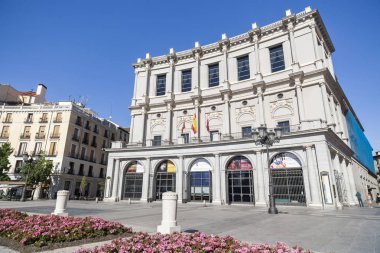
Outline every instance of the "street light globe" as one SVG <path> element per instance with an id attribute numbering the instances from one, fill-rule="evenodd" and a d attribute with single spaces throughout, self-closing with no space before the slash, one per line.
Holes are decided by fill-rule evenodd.
<path id="1" fill-rule="evenodd" d="M 267 134 L 267 128 L 265 126 L 261 126 L 258 128 L 259 134 L 260 137 L 265 137 Z"/>
<path id="2" fill-rule="evenodd" d="M 282 135 L 282 128 L 281 127 L 277 127 L 274 129 L 276 136 L 277 137 L 275 138 L 280 139 Z"/>
<path id="3" fill-rule="evenodd" d="M 268 137 L 270 141 L 274 141 L 275 139 L 275 132 L 271 131 L 269 132 L 268 133 Z"/>
<path id="4" fill-rule="evenodd" d="M 259 137 L 259 132 L 257 130 L 253 130 L 252 133 L 252 137 L 255 142 L 257 142 Z"/>

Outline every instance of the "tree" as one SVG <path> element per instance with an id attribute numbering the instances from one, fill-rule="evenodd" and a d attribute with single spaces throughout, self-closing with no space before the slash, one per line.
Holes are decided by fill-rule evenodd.
<path id="1" fill-rule="evenodd" d="M 81 181 L 80 188 L 80 193 L 82 197 L 84 194 L 88 183 L 87 182 L 87 177 L 85 176 L 83 176 Z"/>
<path id="2" fill-rule="evenodd" d="M 0 147 L 0 181 L 6 181 L 10 180 L 9 176 L 5 174 L 5 173 L 9 171 L 10 167 L 9 156 L 12 154 L 13 150 L 10 143 L 8 141 L 1 146 Z"/>
<path id="3" fill-rule="evenodd" d="M 44 185 L 48 185 L 50 182 L 50 178 L 53 166 L 53 162 L 51 160 L 47 160 L 45 159 L 45 155 L 41 155 L 39 160 L 36 162 L 31 163 L 33 164 L 25 163 L 21 169 L 22 181 L 26 181 L 26 179 L 29 169 L 29 175 L 26 184 L 37 185 L 40 183 Z"/>

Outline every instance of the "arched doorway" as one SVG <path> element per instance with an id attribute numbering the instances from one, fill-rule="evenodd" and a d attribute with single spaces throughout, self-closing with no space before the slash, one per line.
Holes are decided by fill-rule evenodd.
<path id="1" fill-rule="evenodd" d="M 175 192 L 176 190 L 176 168 L 174 164 L 174 163 L 169 160 L 165 160 L 160 163 L 157 168 L 156 177 L 156 200 L 161 200 L 162 198 L 162 193 L 169 191 L 171 191 Z"/>
<path id="2" fill-rule="evenodd" d="M 203 158 L 195 160 L 192 164 L 190 168 L 190 176 L 189 180 L 190 180 L 189 186 L 190 198 L 191 201 L 202 201 L 204 200 L 210 202 L 212 201 L 212 190 L 211 170 L 212 170 L 211 166 L 207 160 Z"/>
<path id="3" fill-rule="evenodd" d="M 251 163 L 247 157 L 243 156 L 235 156 L 228 162 L 227 167 L 228 189 L 229 203 L 255 203 L 254 195 L 253 174 L 253 168 Z"/>
<path id="4" fill-rule="evenodd" d="M 271 166 L 271 170 L 273 182 L 273 193 L 275 200 L 276 204 L 283 205 L 306 205 L 306 197 L 303 177 L 302 164 L 298 157 L 292 153 L 288 152 L 284 152 L 278 154 L 272 158 L 270 168 Z"/>
<path id="5" fill-rule="evenodd" d="M 143 171 L 144 172 L 143 166 L 139 163 L 139 162 L 135 161 L 130 163 L 127 167 L 125 171 L 124 180 L 124 188 L 122 196 L 123 199 L 140 199 L 142 195 Z"/>

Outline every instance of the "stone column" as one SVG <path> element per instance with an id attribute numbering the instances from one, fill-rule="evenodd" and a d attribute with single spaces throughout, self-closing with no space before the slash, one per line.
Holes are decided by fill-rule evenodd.
<path id="1" fill-rule="evenodd" d="M 179 163 L 178 168 L 176 172 L 176 191 L 178 194 L 178 202 L 181 203 L 183 202 L 183 181 L 184 161 L 184 157 L 181 155 L 178 156 L 179 160 Z"/>
<path id="2" fill-rule="evenodd" d="M 321 50 L 319 49 L 318 40 L 317 42 L 316 24 L 314 23 L 310 25 L 310 30 L 311 28 L 313 42 L 315 57 L 315 64 L 317 68 L 321 68 L 323 67 L 322 63 L 322 59 Z"/>
<path id="3" fill-rule="evenodd" d="M 222 36 L 222 40 L 220 43 L 223 55 L 222 57 L 221 72 L 220 70 L 222 84 L 225 89 L 229 89 L 229 85 L 228 68 L 228 54 L 229 44 L 229 40 L 226 34 L 223 34 Z"/>
<path id="4" fill-rule="evenodd" d="M 330 97 L 330 105 L 332 112 L 333 117 L 335 124 L 335 131 L 340 137 L 341 135 L 341 130 L 338 120 L 336 113 L 336 111 L 334 99 L 332 95 L 330 93 L 329 99 Z"/>
<path id="5" fill-rule="evenodd" d="M 306 199 L 306 203 L 309 207 L 310 204 L 312 204 L 312 200 L 311 193 L 312 191 L 310 183 L 310 172 L 309 163 L 307 155 L 305 151 L 307 147 L 308 146 L 304 146 L 303 149 L 304 157 L 306 157 L 307 165 L 302 164 L 302 168 L 304 184 L 304 188 L 305 190 L 304 195 Z"/>
<path id="6" fill-rule="evenodd" d="M 297 55 L 295 42 L 294 35 L 294 28 L 295 24 L 293 22 L 289 22 L 287 27 L 288 29 L 289 35 L 289 39 L 291 47 L 292 63 L 293 71 L 298 71 L 299 69 L 299 65 Z"/>
<path id="7" fill-rule="evenodd" d="M 70 191 L 65 190 L 61 190 L 57 192 L 57 196 L 56 205 L 54 212 L 52 213 L 53 215 L 68 216 L 68 214 L 66 211 L 67 203 L 69 192 Z"/>
<path id="8" fill-rule="evenodd" d="M 147 126 L 148 128 L 147 123 L 147 110 L 145 106 L 142 109 L 142 122 L 141 126 L 143 126 L 143 128 L 142 145 L 145 146 L 147 145 Z"/>
<path id="9" fill-rule="evenodd" d="M 120 166 L 120 161 L 119 159 L 115 159 L 115 170 L 113 179 L 112 190 L 112 197 L 111 197 L 114 201 L 118 201 L 119 197 L 120 196 L 117 196 L 119 186 L 119 182 Z"/>
<path id="10" fill-rule="evenodd" d="M 200 45 L 199 42 L 195 42 L 195 49 L 193 49 L 193 56 L 195 60 L 194 75 L 193 74 L 194 78 L 193 88 L 194 94 L 199 94 L 201 88 L 200 83 L 200 61 L 202 54 L 202 50 Z"/>
<path id="11" fill-rule="evenodd" d="M 340 164 L 342 173 L 343 173 L 344 183 L 346 190 L 347 200 L 349 205 L 351 206 L 355 205 L 354 199 L 352 199 L 352 192 L 350 183 L 347 169 L 349 169 L 346 166 L 345 160 L 343 157 L 342 160 Z"/>
<path id="12" fill-rule="evenodd" d="M 215 158 L 215 166 L 214 170 L 215 176 L 215 182 L 213 182 L 215 185 L 215 193 L 213 194 L 214 196 L 213 203 L 221 205 L 221 186 L 220 165 L 220 155 L 218 154 L 214 154 Z"/>
<path id="13" fill-rule="evenodd" d="M 150 181 L 149 183 L 149 178 L 151 166 L 151 158 L 149 157 L 147 157 L 146 161 L 146 165 L 144 169 L 143 178 L 142 189 L 142 193 L 141 202 L 148 202 L 149 196 L 149 187 Z"/>
<path id="14" fill-rule="evenodd" d="M 254 46 L 255 50 L 255 69 L 255 74 L 257 81 L 261 81 L 262 80 L 262 76 L 260 68 L 260 61 L 259 44 L 259 35 L 257 34 L 256 33 L 253 37 Z"/>
<path id="15" fill-rule="evenodd" d="M 299 79 L 296 79 L 296 91 L 297 101 L 299 116 L 300 122 L 300 126 L 302 130 L 304 128 L 303 123 L 305 119 L 304 104 L 302 92 L 301 84 Z"/>
<path id="16" fill-rule="evenodd" d="M 180 232 L 181 228 L 181 227 L 177 225 L 177 220 L 176 222 L 177 214 L 177 201 L 178 197 L 176 193 L 172 192 L 166 192 L 162 194 L 162 220 L 161 224 L 157 228 L 157 232 L 164 234 L 171 234 L 175 232 Z"/>
<path id="17" fill-rule="evenodd" d="M 325 115 L 327 124 L 327 126 L 333 129 L 333 125 L 332 121 L 330 108 L 328 98 L 326 87 L 326 86 L 325 82 L 320 82 L 321 91 L 322 95 L 322 100 L 324 108 Z"/>
<path id="18" fill-rule="evenodd" d="M 357 191 L 354 179 L 353 172 L 352 163 L 350 160 L 347 165 L 347 172 L 351 189 L 352 199 L 356 205 L 357 204 L 358 204 L 357 198 L 356 197 L 356 193 Z"/>
<path id="19" fill-rule="evenodd" d="M 172 144 L 172 133 L 173 123 L 172 125 L 173 119 L 173 110 L 172 101 L 170 100 L 171 101 L 166 101 L 167 103 L 167 107 L 166 126 L 165 133 L 167 144 Z"/>
<path id="20" fill-rule="evenodd" d="M 264 176 L 264 171 L 262 161 L 262 153 L 261 151 L 257 151 L 256 153 L 256 157 L 257 161 L 256 160 L 257 168 L 257 175 L 258 181 L 257 179 L 258 185 L 258 200 L 256 201 L 256 205 L 261 205 L 265 206 L 266 204 L 265 199 L 265 195 Z"/>
<path id="21" fill-rule="evenodd" d="M 321 206 L 321 199 L 320 199 L 318 183 L 319 181 L 317 168 L 314 165 L 313 159 L 314 161 L 314 159 L 312 151 L 312 146 L 306 146 L 307 163 L 308 169 L 310 187 L 311 195 L 311 199 L 310 206 Z"/>
<path id="22" fill-rule="evenodd" d="M 226 92 L 225 94 L 224 92 L 224 96 L 223 115 L 223 131 L 224 137 L 229 138 L 231 135 L 231 127 L 230 108 L 230 97 L 228 92 Z"/>
<path id="23" fill-rule="evenodd" d="M 259 88 L 258 91 L 257 96 L 258 100 L 259 114 L 259 124 L 261 125 L 265 125 L 266 123 L 264 113 L 264 107 L 263 102 L 264 104 L 264 98 L 263 93 L 261 88 Z"/>
<path id="24" fill-rule="evenodd" d="M 344 120 L 343 118 L 343 114 L 342 109 L 340 103 L 338 103 L 337 106 L 338 119 L 342 135 L 343 136 L 341 136 L 344 141 L 347 141 L 347 139 L 344 129 L 345 131 L 343 120 Z"/>

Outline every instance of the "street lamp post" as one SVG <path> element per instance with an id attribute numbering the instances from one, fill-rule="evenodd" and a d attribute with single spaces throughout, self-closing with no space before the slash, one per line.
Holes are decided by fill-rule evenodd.
<path id="1" fill-rule="evenodd" d="M 257 145 L 261 145 L 266 147 L 267 159 L 268 170 L 269 178 L 269 203 L 270 205 L 268 211 L 269 214 L 278 214 L 278 211 L 275 205 L 275 202 L 273 194 L 273 180 L 270 166 L 269 155 L 269 147 L 273 145 L 275 143 L 279 142 L 282 134 L 282 129 L 278 127 L 275 128 L 270 130 L 264 125 L 261 125 L 258 129 L 253 131 L 252 133 L 252 137 L 256 144 Z"/>
<path id="2" fill-rule="evenodd" d="M 25 193 L 27 185 L 29 174 L 31 168 L 33 163 L 38 161 L 40 157 L 40 156 L 38 153 L 35 158 L 34 158 L 26 153 L 24 153 L 23 156 L 23 161 L 27 164 L 28 164 L 27 172 L 26 177 L 25 183 L 23 188 L 22 195 L 20 201 L 25 201 Z"/>

